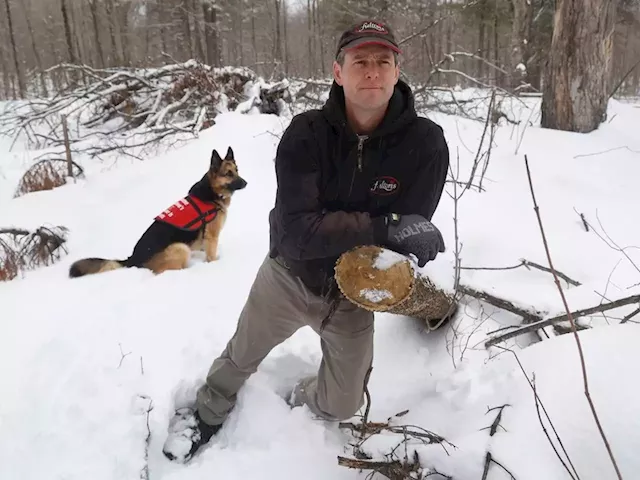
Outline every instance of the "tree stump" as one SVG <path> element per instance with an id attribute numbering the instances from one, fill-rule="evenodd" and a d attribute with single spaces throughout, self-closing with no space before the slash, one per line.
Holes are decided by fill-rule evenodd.
<path id="1" fill-rule="evenodd" d="M 450 316 L 454 310 L 453 296 L 437 288 L 430 279 L 420 273 L 417 265 L 408 257 L 381 247 L 369 245 L 358 247 L 344 253 L 337 261 L 335 267 L 335 276 L 338 287 L 344 296 L 355 304 L 369 311 L 390 313 L 408 316 L 423 320 L 430 326 Z"/>

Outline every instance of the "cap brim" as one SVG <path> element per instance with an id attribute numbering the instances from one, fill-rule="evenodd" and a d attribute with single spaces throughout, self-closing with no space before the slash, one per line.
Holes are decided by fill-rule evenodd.
<path id="1" fill-rule="evenodd" d="M 387 47 L 398 54 L 402 54 L 402 50 L 392 43 L 379 37 L 363 37 L 355 40 L 347 44 L 342 48 L 345 50 L 350 50 L 361 47 L 367 45 L 371 45 L 375 44 Z"/>

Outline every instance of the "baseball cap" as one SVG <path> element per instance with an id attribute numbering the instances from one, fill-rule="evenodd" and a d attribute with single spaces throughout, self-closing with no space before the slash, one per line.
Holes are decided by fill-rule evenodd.
<path id="1" fill-rule="evenodd" d="M 341 35 L 336 52 L 336 56 L 344 49 L 346 50 L 359 47 L 364 45 L 377 44 L 385 46 L 391 49 L 397 53 L 403 53 L 399 47 L 392 30 L 389 26 L 381 22 L 373 20 L 364 20 L 352 25 Z"/>

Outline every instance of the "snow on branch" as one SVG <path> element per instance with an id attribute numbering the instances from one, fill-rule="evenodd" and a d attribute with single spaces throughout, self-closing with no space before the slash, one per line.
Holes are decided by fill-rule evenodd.
<path id="1" fill-rule="evenodd" d="M 86 83 L 61 92 L 46 100 L 40 99 L 23 103 L 20 107 L 0 115 L 0 133 L 17 139 L 21 135 L 25 135 L 35 148 L 59 148 L 64 144 L 62 118 L 67 117 L 76 124 L 69 128 L 71 152 L 95 156 L 116 150 L 127 153 L 171 135 L 187 134 L 193 138 L 203 129 L 214 125 L 217 114 L 229 111 L 286 115 L 290 113 L 288 105 L 291 98 L 288 81 L 269 83 L 246 67 L 213 68 L 193 60 L 167 65 L 160 68 L 96 69 L 83 65 L 62 64 L 51 68 L 48 72 L 59 70 L 80 73 L 87 79 Z M 130 144 L 130 139 L 145 136 L 144 142 L 136 140 Z"/>
<path id="2" fill-rule="evenodd" d="M 34 231 L 12 228 L 0 229 L 0 281 L 6 281 L 14 279 L 23 271 L 51 264 L 60 258 L 61 250 L 67 253 L 65 247 L 67 228 L 59 226 L 54 228 L 40 227 Z"/>

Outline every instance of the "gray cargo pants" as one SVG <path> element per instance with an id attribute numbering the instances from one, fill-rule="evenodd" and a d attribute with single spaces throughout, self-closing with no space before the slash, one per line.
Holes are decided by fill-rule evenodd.
<path id="1" fill-rule="evenodd" d="M 313 413 L 326 420 L 337 421 L 352 417 L 364 403 L 364 382 L 373 359 L 373 313 L 362 309 L 342 297 L 331 319 L 320 333 L 320 326 L 329 309 L 329 303 L 310 292 L 300 279 L 292 275 L 281 260 L 272 259 L 267 256 L 258 271 L 247 300 L 239 318 L 236 331 L 219 357 L 213 361 L 206 378 L 206 383 L 197 391 L 197 408 L 202 419 L 208 424 L 215 425 L 222 423 L 235 405 L 237 393 L 244 383 L 273 348 L 287 339 L 301 327 L 309 325 L 320 335 L 323 356 L 317 375 L 304 379 L 297 385 L 294 393 L 295 405 L 306 404 Z"/>

